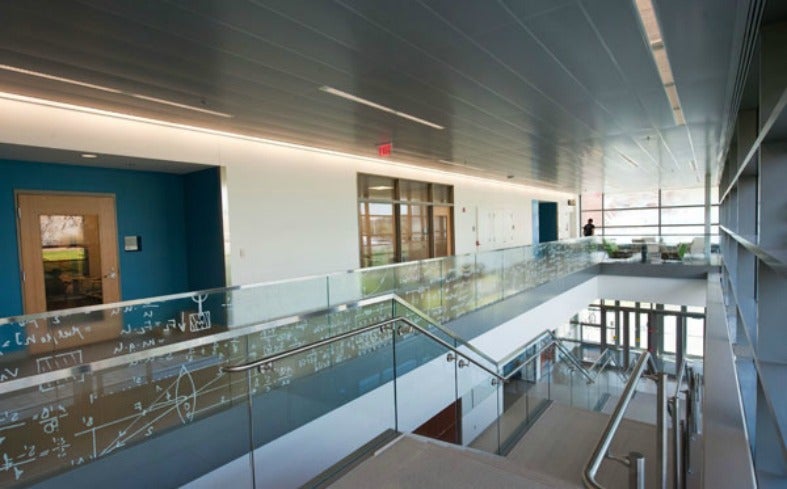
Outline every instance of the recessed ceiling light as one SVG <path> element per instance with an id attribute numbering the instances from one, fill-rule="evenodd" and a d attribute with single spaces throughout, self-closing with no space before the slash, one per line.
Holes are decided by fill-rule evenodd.
<path id="1" fill-rule="evenodd" d="M 651 0 L 636 0 L 635 2 L 638 14 L 647 39 L 648 44 L 663 86 L 672 109 L 674 121 L 678 125 L 685 125 L 685 118 L 684 118 L 673 75 L 660 28 L 656 14 Z"/>
<path id="2" fill-rule="evenodd" d="M 627 155 L 618 150 L 617 149 L 617 153 L 626 161 L 633 166 L 637 168 L 639 167 L 639 163 L 638 165 L 637 162 Z"/>
<path id="3" fill-rule="evenodd" d="M 151 102 L 180 108 L 212 115 L 225 118 L 233 118 L 231 114 L 211 110 L 158 98 L 130 92 L 118 89 L 85 82 L 69 78 L 57 76 L 4 64 L 0 64 L 0 70 L 4 70 L 21 74 L 74 85 L 105 92 L 123 95 Z"/>
<path id="4" fill-rule="evenodd" d="M 88 159 L 93 159 L 97 158 L 97 156 L 96 154 L 88 153 L 84 153 L 80 155 L 82 156 L 80 157 Z"/>
<path id="5" fill-rule="evenodd" d="M 391 190 L 394 188 L 391 186 L 379 185 L 381 186 L 373 186 L 368 188 L 371 190 L 375 190 L 379 191 L 386 190 Z"/>
<path id="6" fill-rule="evenodd" d="M 440 125 L 403 112 L 401 112 L 386 106 L 351 94 L 328 86 L 323 86 L 319 88 L 322 91 L 338 97 L 368 106 L 381 111 L 393 114 L 398 116 L 438 130 L 443 130 L 445 127 Z"/>

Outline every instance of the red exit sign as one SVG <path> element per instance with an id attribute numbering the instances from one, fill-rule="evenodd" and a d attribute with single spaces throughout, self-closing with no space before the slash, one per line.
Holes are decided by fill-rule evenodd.
<path id="1" fill-rule="evenodd" d="M 392 147 L 392 143 L 388 142 L 389 143 L 383 143 L 378 145 L 378 155 L 382 157 L 388 157 L 391 155 Z"/>

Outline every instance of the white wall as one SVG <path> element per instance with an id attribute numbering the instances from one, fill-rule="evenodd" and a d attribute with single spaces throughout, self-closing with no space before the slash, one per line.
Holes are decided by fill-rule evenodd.
<path id="1" fill-rule="evenodd" d="M 597 277 L 598 283 L 598 297 L 604 299 L 633 301 L 705 307 L 707 299 L 707 281 L 703 279 L 688 280 L 684 279 L 628 277 L 609 275 L 601 275 Z"/>
<path id="2" fill-rule="evenodd" d="M 599 277 L 595 277 L 587 281 L 515 318 L 508 321 L 496 328 L 479 336 L 470 342 L 497 362 L 519 347 L 524 346 L 547 329 L 554 329 L 570 320 L 572 316 L 584 308 L 599 297 L 598 283 Z"/>
<path id="3" fill-rule="evenodd" d="M 235 136 L 227 134 L 65 106 L 0 93 L 0 142 L 96 153 L 224 166 L 227 174 L 232 283 L 243 284 L 353 269 L 359 267 L 356 176 L 358 171 L 453 185 L 455 194 L 455 231 L 456 253 L 462 253 L 531 243 L 531 203 L 533 199 L 556 201 L 559 205 L 559 237 L 566 238 L 577 234 L 576 216 L 566 204 L 574 195 L 402 165 L 391 161 L 357 157 Z"/>

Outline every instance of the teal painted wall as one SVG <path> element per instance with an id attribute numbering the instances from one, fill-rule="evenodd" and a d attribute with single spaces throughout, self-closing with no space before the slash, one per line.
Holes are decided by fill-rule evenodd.
<path id="1" fill-rule="evenodd" d="M 108 193 L 115 194 L 116 201 L 122 300 L 128 300 L 193 290 L 192 284 L 223 285 L 223 253 L 216 243 L 221 244 L 221 232 L 218 170 L 193 177 L 152 172 L 129 171 L 66 165 L 0 160 L 0 317 L 22 314 L 22 308 L 14 195 L 15 190 L 29 190 Z M 126 252 L 122 250 L 123 236 L 138 235 L 142 237 L 142 249 L 138 252 Z M 190 280 L 190 270 L 204 269 L 209 262 L 211 268 L 208 273 L 196 275 Z M 193 232 L 198 226 L 202 240 L 192 240 Z M 190 184 L 198 186 L 197 191 L 185 190 Z M 189 263 L 190 259 L 199 263 L 199 267 Z"/>

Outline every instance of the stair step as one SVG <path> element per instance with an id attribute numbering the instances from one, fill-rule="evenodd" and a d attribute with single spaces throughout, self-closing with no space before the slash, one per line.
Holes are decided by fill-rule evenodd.
<path id="1" fill-rule="evenodd" d="M 504 489 L 525 487 L 531 489 L 574 488 L 580 487 L 519 466 L 503 457 L 417 436 L 405 435 L 372 458 L 365 461 L 332 485 L 332 489 L 352 489 L 360 487 L 394 488 L 403 489 L 412 488 L 449 489 L 491 487 Z"/>
<path id="2" fill-rule="evenodd" d="M 539 423 L 529 430 L 517 446 L 509 453 L 508 458 L 526 468 L 534 469 L 577 486 L 581 485 L 584 468 L 609 419 L 608 415 L 596 412 L 573 408 L 555 403 L 541 417 Z M 646 458 L 646 487 L 655 487 L 655 465 L 656 461 L 655 426 L 625 418 L 621 423 L 610 450 L 615 455 L 624 456 L 631 451 L 641 452 Z M 621 464 L 610 460 L 605 460 L 601 465 L 597 478 L 604 487 L 626 487 L 628 482 L 628 469 Z"/>
<path id="3" fill-rule="evenodd" d="M 304 489 L 320 489 L 328 487 L 368 459 L 372 457 L 379 451 L 385 449 L 385 447 L 402 435 L 394 430 L 388 429 L 350 454 L 309 481 L 300 487 Z"/>

